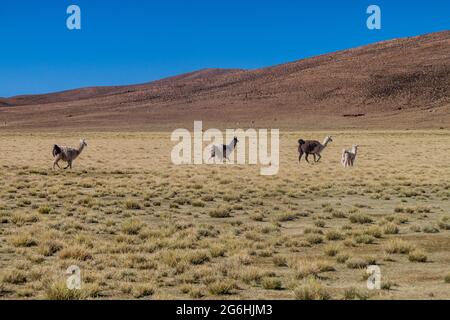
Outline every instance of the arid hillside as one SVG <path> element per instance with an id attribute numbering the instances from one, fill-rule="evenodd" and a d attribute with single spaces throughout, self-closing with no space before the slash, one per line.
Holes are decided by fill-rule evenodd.
<path id="1" fill-rule="evenodd" d="M 178 126 L 192 127 L 192 120 L 203 120 L 206 126 L 225 127 L 267 127 L 291 130 L 357 129 L 405 129 L 450 128 L 450 30 L 437 33 L 405 39 L 397 39 L 262 69 L 253 70 L 225 69 L 207 69 L 140 85 L 86 88 L 43 95 L 19 96 L 7 99 L 0 99 L 0 130 L 69 130 L 73 129 L 132 130 L 170 130 Z"/>

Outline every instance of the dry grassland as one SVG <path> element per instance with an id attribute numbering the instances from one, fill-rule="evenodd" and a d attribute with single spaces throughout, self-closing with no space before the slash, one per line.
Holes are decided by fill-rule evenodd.
<path id="1" fill-rule="evenodd" d="M 175 166 L 170 163 L 170 133 L 115 133 L 61 134 L 1 133 L 0 141 L 0 298 L 89 299 L 93 298 L 210 299 L 361 299 L 450 298 L 450 131 L 371 132 L 333 132 L 334 141 L 323 153 L 322 163 L 316 165 L 298 164 L 296 140 L 301 137 L 321 140 L 330 132 L 282 133 L 279 175 L 270 177 L 259 175 L 259 166 L 219 165 Z M 51 171 L 51 149 L 54 142 L 76 146 L 81 135 L 87 139 L 88 146 L 76 161 L 72 171 Z M 345 169 L 339 164 L 341 149 L 355 143 L 361 146 L 355 169 Z M 370 291 L 366 287 L 366 265 L 379 264 L 382 274 L 382 289 Z M 65 287 L 66 270 L 71 264 L 81 267 L 82 290 L 70 290 Z"/>

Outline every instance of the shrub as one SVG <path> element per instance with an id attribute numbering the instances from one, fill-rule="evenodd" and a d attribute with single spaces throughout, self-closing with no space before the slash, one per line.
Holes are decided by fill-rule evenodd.
<path id="1" fill-rule="evenodd" d="M 130 210 L 139 210 L 141 209 L 141 205 L 137 202 L 133 200 L 127 200 L 125 203 L 125 207 Z"/>
<path id="2" fill-rule="evenodd" d="M 319 244 L 323 242 L 323 238 L 319 235 L 313 235 L 315 234 L 311 235 L 310 235 L 306 237 L 306 241 L 311 244 Z"/>
<path id="3" fill-rule="evenodd" d="M 344 263 L 350 258 L 348 254 L 338 254 L 336 258 L 336 261 L 339 263 Z"/>
<path id="4" fill-rule="evenodd" d="M 369 264 L 365 260 L 358 258 L 352 258 L 346 262 L 346 266 L 351 269 L 359 269 L 366 268 Z"/>
<path id="5" fill-rule="evenodd" d="M 379 227 L 372 227 L 364 231 L 364 233 L 371 236 L 375 238 L 381 238 L 382 236 L 382 232 Z"/>
<path id="6" fill-rule="evenodd" d="M 427 257 L 425 253 L 422 251 L 417 249 L 409 253 L 408 257 L 409 261 L 414 262 L 419 262 L 423 263 L 427 261 Z"/>
<path id="7" fill-rule="evenodd" d="M 25 283 L 27 280 L 26 274 L 23 272 L 19 270 L 13 269 L 15 270 L 10 270 L 3 273 L 1 278 L 1 282 L 3 283 L 16 284 L 16 285 Z"/>
<path id="8" fill-rule="evenodd" d="M 374 237 L 370 235 L 362 234 L 363 235 L 358 235 L 354 237 L 354 241 L 359 244 L 371 244 L 375 242 L 375 238 Z"/>
<path id="9" fill-rule="evenodd" d="M 342 240 L 345 239 L 345 236 L 341 233 L 337 231 L 331 230 L 333 231 L 328 231 L 325 236 L 327 240 L 334 241 Z"/>
<path id="10" fill-rule="evenodd" d="M 413 250 L 413 246 L 409 243 L 403 240 L 399 239 L 393 239 L 388 242 L 385 246 L 385 252 L 391 254 L 407 254 L 411 251 Z"/>
<path id="11" fill-rule="evenodd" d="M 318 264 L 313 262 L 304 260 L 305 261 L 297 261 L 293 267 L 295 271 L 295 275 L 297 279 L 303 279 L 312 276 L 317 276 L 320 272 L 320 268 Z"/>
<path id="12" fill-rule="evenodd" d="M 71 289 L 67 288 L 66 282 L 60 282 L 51 286 L 46 289 L 46 298 L 53 300 L 77 300 L 91 298 L 99 297 L 100 293 L 100 289 L 99 285 L 92 283 L 84 283 L 81 289 Z"/>
<path id="13" fill-rule="evenodd" d="M 429 225 L 424 227 L 423 227 L 422 231 L 425 233 L 439 233 L 439 229 L 431 225 Z"/>
<path id="14" fill-rule="evenodd" d="M 368 295 L 365 293 L 361 292 L 357 289 L 352 287 L 353 288 L 346 289 L 344 292 L 344 300 L 366 300 L 368 299 Z"/>
<path id="15" fill-rule="evenodd" d="M 450 224 L 445 222 L 446 221 L 442 221 L 438 223 L 439 228 L 442 230 L 450 230 Z"/>
<path id="16" fill-rule="evenodd" d="M 231 212 L 230 208 L 226 207 L 221 207 L 223 208 L 217 208 L 209 212 L 209 216 L 215 218 L 226 218 L 231 217 L 230 210 Z"/>
<path id="17" fill-rule="evenodd" d="M 329 246 L 325 247 L 324 252 L 327 256 L 333 257 L 336 256 L 339 251 L 339 247 L 335 245 L 327 245 Z"/>
<path id="18" fill-rule="evenodd" d="M 231 294 L 234 289 L 236 288 L 236 284 L 232 281 L 223 279 L 225 280 L 218 280 L 211 283 L 209 283 L 207 287 L 210 294 L 215 295 L 226 295 Z"/>
<path id="19" fill-rule="evenodd" d="M 18 247 L 29 247 L 36 246 L 37 244 L 36 240 L 33 239 L 30 235 L 22 234 L 23 235 L 18 235 L 10 239 L 10 242 L 13 246 Z"/>
<path id="20" fill-rule="evenodd" d="M 85 299 L 86 297 L 84 291 L 76 289 L 69 289 L 64 281 L 53 285 L 48 288 L 47 289 L 45 293 L 46 298 L 50 300 L 76 300 Z"/>
<path id="21" fill-rule="evenodd" d="M 224 246 L 218 245 L 211 245 L 209 248 L 210 253 L 213 258 L 221 257 L 225 256 L 226 250 Z"/>
<path id="22" fill-rule="evenodd" d="M 210 261 L 210 255 L 205 251 L 192 251 L 194 252 L 190 252 L 187 254 L 187 258 L 188 262 L 194 265 L 199 265 L 204 263 Z"/>
<path id="23" fill-rule="evenodd" d="M 21 225 L 22 225 L 26 223 L 34 223 L 39 221 L 39 217 L 37 215 L 33 214 L 25 214 L 16 213 L 18 214 L 14 214 L 11 216 L 11 220 L 14 224 Z"/>
<path id="24" fill-rule="evenodd" d="M 327 290 L 325 287 L 323 287 L 321 283 L 315 279 L 309 279 L 306 284 L 305 284 L 299 288 L 297 288 L 294 292 L 295 294 L 295 298 L 299 300 L 327 300 L 331 299 L 331 295 Z"/>
<path id="25" fill-rule="evenodd" d="M 367 224 L 372 222 L 374 220 L 368 216 L 363 214 L 359 214 L 357 213 L 350 216 L 349 219 L 352 223 Z"/>
<path id="26" fill-rule="evenodd" d="M 391 223 L 387 223 L 383 228 L 383 233 L 387 235 L 392 234 L 397 234 L 399 233 L 399 229 L 395 224 Z"/>
<path id="27" fill-rule="evenodd" d="M 277 256 L 273 257 L 273 262 L 275 266 L 279 267 L 283 267 L 287 266 L 287 259 L 284 257 L 280 256 Z"/>
<path id="28" fill-rule="evenodd" d="M 205 207 L 206 203 L 205 205 L 205 202 L 197 200 L 195 201 L 193 201 L 192 204 L 193 207 Z"/>
<path id="29" fill-rule="evenodd" d="M 276 221 L 281 222 L 293 221 L 297 219 L 298 215 L 294 213 L 284 213 L 277 215 L 275 218 Z"/>
<path id="30" fill-rule="evenodd" d="M 261 282 L 263 288 L 267 290 L 281 290 L 282 288 L 282 283 L 279 279 L 273 278 L 263 278 Z"/>
<path id="31" fill-rule="evenodd" d="M 83 247 L 79 246 L 76 246 L 72 247 L 66 248 L 60 251 L 59 256 L 62 259 L 72 259 L 81 261 L 85 261 L 91 259 L 92 259 L 92 257 L 90 253 Z"/>
<path id="32" fill-rule="evenodd" d="M 381 288 L 382 290 L 386 290 L 388 291 L 392 289 L 392 288 L 395 284 L 390 281 L 385 281 L 381 284 Z"/>
<path id="33" fill-rule="evenodd" d="M 244 282 L 248 284 L 254 282 L 254 283 L 258 283 L 264 275 L 264 272 L 260 269 L 256 267 L 245 267 L 235 271 L 236 272 L 236 276 L 240 278 Z"/>
<path id="34" fill-rule="evenodd" d="M 47 205 L 42 205 L 44 206 L 39 207 L 38 212 L 41 214 L 49 214 L 51 212 L 51 208 Z"/>
<path id="35" fill-rule="evenodd" d="M 189 296 L 193 299 L 199 299 L 203 297 L 204 295 L 202 290 L 198 288 L 192 288 L 189 292 Z"/>
<path id="36" fill-rule="evenodd" d="M 325 221 L 321 220 L 318 220 L 314 222 L 314 225 L 317 227 L 321 228 L 325 227 Z"/>
<path id="37" fill-rule="evenodd" d="M 444 282 L 446 283 L 450 283 L 450 274 L 446 275 L 444 278 Z"/>
<path id="38" fill-rule="evenodd" d="M 155 289 L 152 285 L 139 285 L 138 287 L 134 289 L 133 296 L 138 299 L 138 298 L 142 298 L 154 295 Z"/>
<path id="39" fill-rule="evenodd" d="M 347 218 L 346 214 L 341 211 L 333 211 L 332 213 L 332 217 L 335 218 Z"/>
<path id="40" fill-rule="evenodd" d="M 51 240 L 47 240 L 39 245 L 38 251 L 43 255 L 49 257 L 47 256 L 51 256 L 62 249 L 63 248 L 62 244 L 56 241 Z"/>
<path id="41" fill-rule="evenodd" d="M 128 219 L 122 223 L 122 227 L 121 229 L 123 233 L 130 235 L 135 235 L 139 234 L 139 233 L 142 228 L 142 224 L 140 221 L 132 219 Z"/>
<path id="42" fill-rule="evenodd" d="M 323 231 L 321 229 L 317 228 L 305 228 L 304 230 L 304 234 L 323 234 Z"/>

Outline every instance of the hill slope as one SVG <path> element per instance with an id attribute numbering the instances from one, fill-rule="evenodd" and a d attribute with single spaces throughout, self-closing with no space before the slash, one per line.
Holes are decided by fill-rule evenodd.
<path id="1" fill-rule="evenodd" d="M 310 129 L 378 128 L 388 129 L 405 128 L 437 128 L 450 126 L 450 30 L 417 37 L 393 40 L 258 70 L 243 70 L 207 69 L 140 85 L 88 88 L 43 95 L 21 96 L 0 100 L 0 121 L 8 123 L 5 127 L 15 129 L 83 129 L 128 129 L 169 130 L 181 126 L 192 127 L 192 120 L 204 120 L 207 126 L 224 127 L 267 127 L 299 130 Z"/>

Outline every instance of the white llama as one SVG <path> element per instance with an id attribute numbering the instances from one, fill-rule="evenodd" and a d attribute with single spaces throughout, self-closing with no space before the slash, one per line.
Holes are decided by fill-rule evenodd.
<path id="1" fill-rule="evenodd" d="M 342 153 L 341 162 L 344 167 L 348 167 L 349 166 L 353 167 L 356 159 L 358 149 L 358 145 L 353 145 L 351 149 L 352 150 L 348 150 L 344 149 Z"/>
<path id="2" fill-rule="evenodd" d="M 213 145 L 211 149 L 211 156 L 208 161 L 209 161 L 214 158 L 218 158 L 218 159 L 223 161 L 227 160 L 230 161 L 229 157 L 230 155 L 236 147 L 237 143 L 239 142 L 237 138 L 238 137 L 234 137 L 232 141 L 227 145 L 223 144 L 224 145 Z"/>

